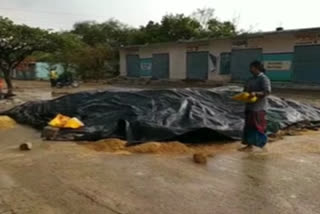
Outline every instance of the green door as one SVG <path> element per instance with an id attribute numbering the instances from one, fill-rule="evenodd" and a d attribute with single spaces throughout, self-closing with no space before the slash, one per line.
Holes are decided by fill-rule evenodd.
<path id="1" fill-rule="evenodd" d="M 292 63 L 293 53 L 276 53 L 272 54 L 263 54 L 263 58 L 264 68 L 266 69 L 266 73 L 269 78 L 273 81 L 277 81 L 286 82 L 291 81 L 292 73 Z"/>
<path id="2" fill-rule="evenodd" d="M 231 64 L 231 53 L 221 53 L 220 56 L 220 74 L 225 75 L 226 75 L 230 74 Z"/>
<path id="3" fill-rule="evenodd" d="M 138 55 L 127 55 L 127 64 L 126 62 L 127 66 L 127 76 L 130 77 L 140 77 L 140 60 Z"/>
<path id="4" fill-rule="evenodd" d="M 187 79 L 192 80 L 206 80 L 208 79 L 209 61 L 209 53 L 207 52 L 188 52 L 187 55 Z"/>
<path id="5" fill-rule="evenodd" d="M 153 66 L 152 73 L 152 78 L 157 79 L 169 79 L 169 54 L 153 54 L 152 62 Z"/>
<path id="6" fill-rule="evenodd" d="M 246 81 L 251 75 L 249 71 L 249 67 L 251 62 L 257 60 L 261 61 L 262 59 L 262 50 L 260 49 L 241 49 L 237 50 L 233 50 L 231 56 L 231 68 L 232 80 L 235 81 Z"/>
<path id="7" fill-rule="evenodd" d="M 293 70 L 293 81 L 295 82 L 306 83 L 320 83 L 320 48 L 319 44 L 314 46 L 299 46 L 295 47 L 295 52 L 293 64 L 294 69 Z"/>
<path id="8" fill-rule="evenodd" d="M 142 58 L 144 59 L 140 59 L 140 77 L 151 77 L 152 75 L 152 69 L 153 65 L 152 64 L 152 58 Z"/>

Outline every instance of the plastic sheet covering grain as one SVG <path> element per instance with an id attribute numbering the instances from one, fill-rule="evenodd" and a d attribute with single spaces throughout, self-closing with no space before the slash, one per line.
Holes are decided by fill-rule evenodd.
<path id="1" fill-rule="evenodd" d="M 77 130 L 61 130 L 54 140 L 97 140 L 111 137 L 125 139 L 132 143 L 151 141 L 179 140 L 183 142 L 191 142 L 217 141 L 223 139 L 237 140 L 241 138 L 244 114 L 244 105 L 230 98 L 242 90 L 237 87 L 221 87 L 213 89 L 176 89 L 154 90 L 112 90 L 88 92 L 83 92 L 65 96 L 54 100 L 29 102 L 2 113 L 11 117 L 20 123 L 30 125 L 37 128 L 42 128 L 59 113 L 65 115 L 78 118 L 86 125 L 82 128 Z M 268 114 L 268 132 L 273 133 L 290 125 L 305 121 L 314 122 L 320 122 L 320 109 L 291 100 L 281 99 L 270 95 L 269 99 L 270 107 Z"/>

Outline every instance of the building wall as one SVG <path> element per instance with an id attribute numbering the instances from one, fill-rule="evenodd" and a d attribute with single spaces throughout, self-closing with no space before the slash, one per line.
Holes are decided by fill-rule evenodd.
<path id="1" fill-rule="evenodd" d="M 62 65 L 60 64 L 51 65 L 47 63 L 43 62 L 37 62 L 35 66 L 35 75 L 36 79 L 41 80 L 49 80 L 49 72 L 51 67 L 54 67 L 58 74 L 59 75 L 63 73 L 64 71 L 64 69 Z"/>
<path id="2" fill-rule="evenodd" d="M 12 78 L 20 80 L 49 80 L 49 71 L 51 67 L 55 67 L 57 72 L 59 75 L 63 73 L 64 71 L 64 69 L 62 65 L 61 64 L 57 64 L 51 65 L 49 63 L 41 62 L 38 62 L 27 65 L 21 66 L 14 70 L 13 75 L 12 73 Z"/>
<path id="3" fill-rule="evenodd" d="M 129 50 L 124 49 L 120 50 L 120 75 L 123 76 L 127 76 L 127 55 L 139 55 L 139 49 L 135 49 Z"/>
<path id="4" fill-rule="evenodd" d="M 120 76 L 126 76 L 126 72 L 127 74 L 126 69 L 127 69 L 126 64 L 126 60 L 127 50 L 126 52 L 123 48 L 123 50 L 120 50 L 120 64 L 119 62 L 120 66 Z"/>
<path id="5" fill-rule="evenodd" d="M 208 78 L 209 80 L 220 81 L 224 81 L 222 82 L 228 81 L 232 78 L 231 77 L 230 75 L 221 75 L 220 72 L 220 68 L 221 56 L 220 58 L 221 53 L 227 52 L 231 52 L 232 47 L 232 43 L 231 40 L 219 40 L 215 41 L 211 41 L 209 44 L 209 53 L 214 55 L 217 59 L 217 62 L 215 70 L 213 72 L 210 68 Z"/>
<path id="6" fill-rule="evenodd" d="M 143 48 L 139 50 L 139 55 L 141 59 L 153 58 L 152 57 L 152 55 L 155 54 L 168 53 L 169 55 L 169 78 L 172 79 L 185 79 L 186 77 L 186 45 L 182 45 L 177 44 L 173 45 L 160 47 L 147 48 Z"/>
<path id="7" fill-rule="evenodd" d="M 142 59 L 147 59 L 152 58 L 152 55 L 155 54 L 168 53 L 169 55 L 169 64 L 170 62 L 169 68 L 170 72 L 169 77 L 171 79 L 185 79 L 186 77 L 186 45 L 181 45 L 177 44 L 175 45 L 165 46 L 155 47 L 151 47 L 141 48 L 136 51 L 124 50 L 124 49 L 120 51 L 120 73 L 122 76 L 126 76 L 127 72 L 126 61 L 126 56 L 130 54 L 138 54 L 141 60 Z"/>
<path id="8" fill-rule="evenodd" d="M 231 74 L 224 75 L 220 74 L 221 63 L 221 53 L 232 53 L 232 49 L 250 49 L 261 48 L 263 52 L 262 58 L 265 57 L 271 67 L 274 66 L 269 74 L 273 76 L 273 80 L 284 81 L 290 81 L 293 70 L 293 62 L 295 47 L 299 41 L 296 34 L 292 33 L 288 33 L 284 34 L 276 34 L 270 35 L 266 34 L 259 36 L 246 38 L 244 44 L 239 45 L 233 40 L 215 40 L 192 43 L 188 43 L 166 44 L 157 46 L 143 47 L 134 52 L 139 55 L 141 59 L 152 58 L 152 54 L 159 53 L 169 53 L 170 59 L 170 79 L 187 79 L 187 52 L 207 51 L 216 58 L 216 65 L 214 65 L 209 58 L 208 80 L 227 82 L 231 80 Z M 120 63 L 121 69 L 121 75 L 126 75 L 126 54 L 131 53 L 127 51 L 121 51 Z M 287 67 L 289 63 L 291 67 Z M 280 67 L 275 67 L 280 65 Z"/>
<path id="9" fill-rule="evenodd" d="M 170 79 L 186 79 L 186 69 L 187 71 L 186 64 L 186 46 L 182 45 L 177 45 L 169 49 L 169 54 L 170 64 L 169 69 L 170 67 Z"/>
<path id="10" fill-rule="evenodd" d="M 230 79 L 228 75 L 221 76 L 219 73 L 219 67 L 220 53 L 230 51 L 231 49 L 231 41 L 220 42 L 216 41 L 218 42 L 208 43 L 210 42 L 191 44 L 177 44 L 165 46 L 157 47 L 151 47 L 141 48 L 137 51 L 123 50 L 120 51 L 120 74 L 125 77 L 127 73 L 126 62 L 126 56 L 130 54 L 138 54 L 141 60 L 146 59 L 152 58 L 152 54 L 169 53 L 170 66 L 169 64 L 170 73 L 169 78 L 173 80 L 179 80 L 187 78 L 187 62 L 186 60 L 187 56 L 187 52 L 196 52 L 207 51 L 217 57 L 217 65 L 214 72 L 208 71 L 209 74 L 208 77 L 209 80 L 226 80 Z M 210 68 L 211 71 L 213 70 Z"/>
<path id="11" fill-rule="evenodd" d="M 249 39 L 248 42 L 248 48 L 261 48 L 263 49 L 263 53 L 279 53 L 290 52 L 294 52 L 294 48 L 296 40 L 294 35 L 292 34 L 288 34 L 284 35 L 271 35 L 258 38 Z"/>

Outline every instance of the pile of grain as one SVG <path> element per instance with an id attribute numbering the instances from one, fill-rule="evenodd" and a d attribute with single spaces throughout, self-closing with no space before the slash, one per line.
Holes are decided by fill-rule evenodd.
<path id="1" fill-rule="evenodd" d="M 126 144 L 127 142 L 122 140 L 116 139 L 107 139 L 99 141 L 82 144 L 87 148 L 99 152 L 104 152 L 116 154 L 129 154 L 133 153 L 144 154 L 193 154 L 198 152 L 210 157 L 211 156 L 218 152 L 222 152 L 235 151 L 238 145 L 234 144 L 228 144 L 194 145 L 188 145 L 178 142 L 149 142 L 142 144 L 127 147 Z"/>
<path id="2" fill-rule="evenodd" d="M 84 144 L 86 147 L 92 150 L 94 150 L 98 152 L 116 152 L 125 150 L 126 146 L 126 141 L 123 141 L 119 139 L 104 139 L 106 140 L 102 140 L 92 143 Z"/>
<path id="3" fill-rule="evenodd" d="M 165 143 L 153 142 L 149 142 L 147 143 L 135 146 L 129 147 L 128 146 L 127 150 L 133 153 L 148 153 L 163 154 L 172 153 L 176 154 L 191 153 L 192 151 L 192 149 L 191 149 L 184 144 L 183 144 L 179 142 L 171 142 Z"/>
<path id="4" fill-rule="evenodd" d="M 15 127 L 16 126 L 16 122 L 14 120 L 7 116 L 0 116 L 0 129 L 10 129 Z"/>
<path id="5" fill-rule="evenodd" d="M 96 141 L 98 142 L 84 144 L 84 146 L 88 148 L 89 149 L 100 152 L 106 152 L 120 154 L 124 153 L 129 154 L 125 152 L 134 153 L 154 153 L 158 154 L 169 153 L 175 153 L 179 154 L 184 153 L 190 153 L 192 150 L 185 145 L 181 143 L 177 142 L 159 143 L 160 142 L 150 142 L 134 146 L 126 147 L 126 141 L 124 141 L 117 139 L 105 139 L 107 140 Z"/>

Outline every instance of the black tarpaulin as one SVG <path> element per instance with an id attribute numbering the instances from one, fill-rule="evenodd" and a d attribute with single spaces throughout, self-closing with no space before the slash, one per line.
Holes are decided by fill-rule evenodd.
<path id="1" fill-rule="evenodd" d="M 231 100 L 231 96 L 240 91 L 239 87 L 222 87 L 213 89 L 174 89 L 152 90 L 112 90 L 88 92 L 83 92 L 65 96 L 53 100 L 29 102 L 3 113 L 11 117 L 20 123 L 27 124 L 40 129 L 44 127 L 59 113 L 72 117 L 76 117 L 86 124 L 84 128 L 77 130 L 61 130 L 55 140 L 96 140 L 114 137 L 134 142 L 180 140 L 187 142 L 215 141 L 219 139 L 232 139 L 236 140 L 241 139 L 244 114 L 244 104 Z M 315 122 L 320 122 L 320 109 L 291 100 L 287 100 L 271 96 L 269 97 L 270 107 L 268 114 L 268 132 L 273 133 L 288 126 L 304 121 Z"/>

